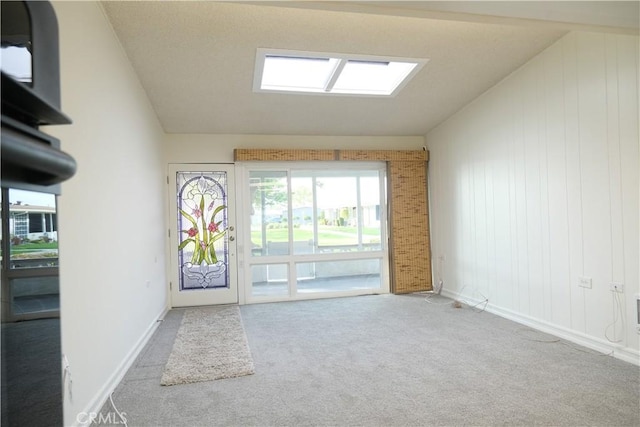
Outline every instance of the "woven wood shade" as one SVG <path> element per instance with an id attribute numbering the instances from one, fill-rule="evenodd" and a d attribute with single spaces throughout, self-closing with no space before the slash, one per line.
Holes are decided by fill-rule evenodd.
<path id="1" fill-rule="evenodd" d="M 391 241 L 390 245 L 391 265 L 391 292 L 398 294 L 432 290 L 430 241 L 427 199 L 426 164 L 429 152 L 414 150 L 322 150 L 260 149 L 235 149 L 234 154 L 235 161 L 384 161 L 388 162 L 389 200 L 390 213 L 389 218 Z"/>
<path id="2" fill-rule="evenodd" d="M 351 160 L 355 161 L 359 160 L 368 161 L 398 161 L 402 160 L 407 161 L 428 161 L 428 152 L 424 151 L 420 151 L 408 150 L 404 151 L 400 150 L 378 150 L 374 151 L 368 150 L 339 150 L 339 160 Z"/>
<path id="3" fill-rule="evenodd" d="M 392 277 L 392 292 L 398 294 L 432 290 L 430 242 L 429 235 L 429 222 L 427 204 L 426 170 L 424 161 L 390 161 L 389 165 L 390 185 L 390 224 L 391 242 L 390 246 Z"/>

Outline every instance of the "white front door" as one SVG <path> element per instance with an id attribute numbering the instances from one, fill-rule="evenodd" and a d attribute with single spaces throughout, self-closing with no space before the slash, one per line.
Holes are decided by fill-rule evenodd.
<path id="1" fill-rule="evenodd" d="M 238 303 L 236 261 L 234 175 L 234 165 L 206 164 L 170 164 L 169 170 L 170 229 L 171 263 L 171 299 L 172 307 L 193 306 Z"/>

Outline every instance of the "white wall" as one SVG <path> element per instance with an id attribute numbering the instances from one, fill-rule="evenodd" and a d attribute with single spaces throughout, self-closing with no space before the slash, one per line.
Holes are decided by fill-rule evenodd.
<path id="1" fill-rule="evenodd" d="M 510 76 L 428 134 L 426 138 L 431 157 L 430 166 L 433 252 L 435 261 L 443 255 L 442 268 L 437 264 L 435 274 L 442 277 L 446 294 L 463 296 L 471 301 L 489 299 L 489 310 L 607 352 L 614 350 L 616 356 L 637 363 L 639 346 L 634 298 L 640 291 L 638 265 L 639 217 L 638 62 L 638 37 L 588 33 L 571 33 L 547 49 Z M 624 283 L 625 291 L 621 296 L 623 318 L 613 325 L 617 308 L 614 294 L 608 289 L 611 282 Z M 592 289 L 577 287 L 580 275 L 592 278 Z"/>
<path id="2" fill-rule="evenodd" d="M 165 155 L 167 163 L 205 163 L 210 162 L 233 163 L 233 152 L 235 148 L 274 149 L 360 149 L 383 150 L 420 150 L 424 144 L 424 138 L 420 136 L 306 136 L 284 135 L 219 135 L 197 134 L 168 134 L 166 138 Z"/>
<path id="3" fill-rule="evenodd" d="M 115 386 L 140 345 L 153 329 L 166 304 L 166 291 L 164 249 L 164 178 L 161 146 L 164 134 L 130 64 L 97 2 L 53 2 L 60 28 L 62 108 L 73 120 L 73 125 L 51 127 L 45 131 L 60 138 L 64 149 L 78 161 L 78 173 L 62 186 L 62 196 L 58 199 L 61 289 L 62 350 L 69 360 L 73 380 L 72 397 L 67 386 L 64 398 L 64 425 L 75 424 L 78 413 L 97 409 Z"/>

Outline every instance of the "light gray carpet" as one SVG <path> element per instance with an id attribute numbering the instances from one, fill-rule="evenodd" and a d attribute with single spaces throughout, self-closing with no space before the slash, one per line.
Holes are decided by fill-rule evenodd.
<path id="1" fill-rule="evenodd" d="M 171 387 L 160 387 L 159 380 L 181 320 L 182 310 L 172 310 L 115 392 L 112 399 L 119 410 L 126 412 L 129 426 L 497 426 L 638 426 L 640 419 L 639 367 L 535 331 L 486 312 L 478 313 L 468 308 L 456 309 L 443 296 L 433 300 L 443 305 L 428 304 L 422 294 L 401 296 L 386 295 L 241 306 L 241 314 L 257 372 L 250 376 Z M 102 412 L 114 411 L 108 403 Z"/>
<path id="2" fill-rule="evenodd" d="M 238 306 L 220 306 L 214 307 L 189 308 L 184 311 L 183 318 L 161 379 L 161 385 L 167 386 L 181 384 L 186 384 L 249 375 L 254 373 L 254 366 L 244 330 Z"/>

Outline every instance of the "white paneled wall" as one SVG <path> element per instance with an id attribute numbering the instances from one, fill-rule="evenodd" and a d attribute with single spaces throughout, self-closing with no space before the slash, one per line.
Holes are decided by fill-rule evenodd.
<path id="1" fill-rule="evenodd" d="M 427 135 L 427 144 L 430 151 L 430 184 L 433 254 L 436 278 L 444 281 L 444 293 L 476 301 L 488 299 L 492 311 L 629 360 L 637 363 L 639 351 L 635 297 L 639 292 L 639 234 L 638 37 L 595 33 L 570 33 Z M 624 283 L 624 293 L 616 295 L 609 290 L 611 282 Z M 580 277 L 592 278 L 592 289 L 577 286 Z"/>

